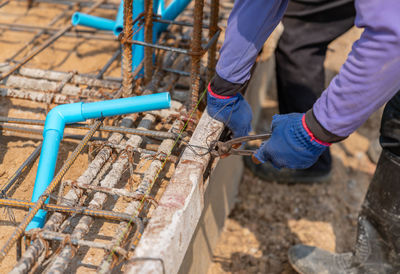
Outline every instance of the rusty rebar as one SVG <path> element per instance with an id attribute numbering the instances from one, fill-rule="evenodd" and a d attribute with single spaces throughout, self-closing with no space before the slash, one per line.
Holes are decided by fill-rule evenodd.
<path id="1" fill-rule="evenodd" d="M 195 52 L 201 52 L 202 48 L 201 44 L 202 34 L 203 16 L 204 0 L 195 0 L 194 9 L 194 22 L 192 40 L 191 45 L 191 49 L 192 53 Z M 200 55 L 192 55 L 191 66 L 191 96 L 192 94 L 190 109 L 190 113 L 195 110 L 198 103 L 199 90 L 200 86 Z M 197 115 L 194 115 L 195 122 L 197 119 Z M 190 126 L 193 127 L 193 125 Z"/>
<path id="2" fill-rule="evenodd" d="M 131 221 L 133 216 L 123 213 L 110 211 L 97 209 L 92 209 L 85 207 L 75 207 L 62 205 L 52 204 L 44 204 L 39 208 L 48 211 L 64 213 L 78 214 L 96 217 L 117 221 Z M 21 200 L 6 198 L 0 198 L 0 207 L 7 207 L 12 208 L 23 209 L 28 210 L 35 207 L 36 203 L 32 202 Z M 135 198 L 139 199 L 141 197 L 137 197 L 130 195 L 129 198 Z"/>
<path id="3" fill-rule="evenodd" d="M 128 97 L 132 95 L 133 89 L 132 63 L 132 46 L 127 43 L 123 43 L 123 52 L 122 57 L 123 55 L 122 61 L 123 79 L 122 83 L 123 89 L 123 97 Z M 133 0 L 124 0 L 124 20 L 123 37 L 123 41 L 131 41 L 133 37 L 132 1 Z"/>
<path id="4" fill-rule="evenodd" d="M 219 28 L 218 29 L 219 4 L 219 0 L 211 0 L 210 21 L 209 35 L 208 35 L 210 40 L 212 39 L 217 32 Z M 216 54 L 217 44 L 215 41 L 210 47 L 208 51 L 207 75 L 207 82 L 209 82 L 214 75 L 215 74 L 216 60 Z"/>
<path id="5" fill-rule="evenodd" d="M 132 128 L 112 126 L 100 126 L 98 131 L 105 132 L 110 132 L 115 133 L 115 132 L 123 134 L 128 134 L 158 138 L 164 139 L 173 138 L 177 137 L 177 134 L 172 132 L 152 130 L 145 130 L 137 128 Z M 38 125 L 42 126 L 45 124 L 45 120 L 33 119 L 18 118 L 12 117 L 0 116 L 0 127 L 2 127 L 4 123 L 9 123 L 29 125 Z M 91 125 L 86 124 L 82 123 L 75 123 L 71 124 L 67 124 L 65 128 L 84 129 L 90 129 Z M 21 128 L 21 132 L 33 132 L 41 134 L 41 132 L 39 129 L 27 128 Z M 186 137 L 185 133 L 182 137 Z M 5 129 L 9 128 L 5 126 Z"/>
<path id="6" fill-rule="evenodd" d="M 20 176 L 26 169 L 28 167 L 37 159 L 40 154 L 42 143 L 40 143 L 24 162 L 17 170 L 7 182 L 0 190 L 0 197 L 6 197 L 7 195 L 8 190 L 13 187 L 13 186 Z"/>
<path id="7" fill-rule="evenodd" d="M 144 36 L 144 42 L 149 43 L 153 43 L 153 0 L 146 0 L 145 3 L 145 13 Z M 153 71 L 153 49 L 150 47 L 145 47 L 144 50 L 144 74 L 145 72 L 144 79 L 145 83 L 143 84 L 147 84 L 151 79 Z"/>
<path id="8" fill-rule="evenodd" d="M 95 133 L 100 125 L 101 125 L 102 121 L 97 121 L 92 127 L 90 131 L 86 134 L 85 138 L 81 141 L 74 151 L 66 161 L 60 170 L 51 182 L 44 193 L 40 197 L 33 208 L 31 210 L 25 217 L 18 227 L 16 228 L 11 236 L 5 244 L 0 251 L 0 262 L 3 260 L 12 247 L 16 242 L 23 234 L 26 228 L 31 221 L 50 195 L 58 185 L 65 174 L 76 160 L 78 156 L 91 138 Z"/>
<path id="9" fill-rule="evenodd" d="M 60 241 L 69 244 L 77 246 L 86 246 L 91 248 L 102 249 L 108 251 L 112 248 L 109 244 L 90 241 L 78 239 L 75 238 L 70 236 L 71 235 L 52 231 L 33 230 L 33 232 L 28 231 L 26 236 L 38 236 L 45 240 Z M 120 248 L 115 252 L 117 253 L 125 256 L 129 255 L 127 251 L 121 248 Z"/>

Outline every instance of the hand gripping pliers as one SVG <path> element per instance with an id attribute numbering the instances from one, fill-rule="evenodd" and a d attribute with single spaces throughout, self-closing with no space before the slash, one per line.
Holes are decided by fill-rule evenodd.
<path id="1" fill-rule="evenodd" d="M 211 155 L 215 156 L 216 157 L 228 155 L 236 155 L 249 156 L 253 155 L 256 151 L 255 150 L 251 150 L 239 149 L 240 146 L 245 142 L 256 140 L 267 140 L 271 135 L 271 133 L 267 133 L 265 134 L 253 135 L 236 138 L 224 142 L 222 141 L 217 141 L 215 142 L 212 150 L 211 151 Z"/>

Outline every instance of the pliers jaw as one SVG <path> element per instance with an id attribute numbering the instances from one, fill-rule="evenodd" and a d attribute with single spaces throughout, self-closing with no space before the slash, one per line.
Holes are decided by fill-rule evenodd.
<path id="1" fill-rule="evenodd" d="M 253 150 L 249 150 L 239 149 L 239 147 L 241 147 L 243 143 L 254 140 L 267 140 L 271 135 L 271 133 L 265 133 L 267 134 L 254 135 L 235 138 L 225 142 L 221 141 L 216 141 L 214 144 L 213 148 L 210 153 L 214 156 L 217 157 L 225 156 L 230 155 L 235 155 L 250 156 L 252 155 L 257 151 Z"/>

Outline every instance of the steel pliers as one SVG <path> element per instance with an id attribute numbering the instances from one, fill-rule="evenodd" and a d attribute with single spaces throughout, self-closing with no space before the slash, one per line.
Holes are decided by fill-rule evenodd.
<path id="1" fill-rule="evenodd" d="M 224 142 L 222 141 L 217 141 L 215 142 L 212 150 L 211 151 L 211 155 L 215 156 L 216 157 L 227 155 L 236 155 L 249 156 L 253 155 L 256 151 L 255 150 L 251 150 L 239 149 L 239 148 L 242 144 L 242 143 L 254 140 L 267 140 L 271 135 L 271 133 L 267 133 L 265 134 L 253 135 L 236 138 Z"/>

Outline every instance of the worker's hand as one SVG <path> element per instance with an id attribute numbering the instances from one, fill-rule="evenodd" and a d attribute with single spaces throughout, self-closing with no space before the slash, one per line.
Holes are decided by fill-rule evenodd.
<path id="1" fill-rule="evenodd" d="M 208 88 L 207 99 L 207 106 L 208 114 L 215 119 L 224 123 L 233 133 L 234 138 L 245 136 L 247 136 L 251 129 L 252 112 L 249 105 L 240 93 L 233 96 L 221 96 L 214 93 L 211 89 L 209 84 Z"/>
<path id="2" fill-rule="evenodd" d="M 308 128 L 305 122 L 305 118 L 304 114 L 296 113 L 280 115 L 274 115 L 271 128 L 272 130 L 272 136 L 268 141 L 264 142 L 254 155 L 255 158 L 262 163 L 269 161 L 277 168 L 304 169 L 313 165 L 318 159 L 321 154 L 327 149 L 330 144 L 318 140 Z"/>

